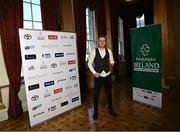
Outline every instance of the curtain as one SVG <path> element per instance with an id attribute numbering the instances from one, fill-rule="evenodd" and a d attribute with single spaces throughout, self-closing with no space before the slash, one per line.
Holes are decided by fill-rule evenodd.
<path id="1" fill-rule="evenodd" d="M 75 26 L 75 31 L 77 35 L 77 42 L 78 58 L 79 72 L 80 82 L 81 94 L 82 96 L 86 94 L 87 92 L 87 88 L 86 71 L 86 65 L 85 61 L 86 49 L 86 1 L 82 0 L 76 0 L 74 1 L 73 2 L 74 10 Z M 85 94 L 82 94 L 83 93 Z"/>
<path id="2" fill-rule="evenodd" d="M 41 0 L 41 9 L 42 17 L 43 29 L 46 30 L 52 30 L 59 31 L 61 30 L 61 26 L 60 19 L 61 21 L 60 14 L 60 0 Z"/>
<path id="3" fill-rule="evenodd" d="M 3 18 L 0 23 L 0 36 L 1 34 L 3 52 L 6 66 L 9 79 L 9 107 L 8 112 L 9 118 L 16 118 L 20 113 L 21 115 L 22 111 L 21 101 L 19 100 L 18 93 L 20 89 L 20 82 L 21 62 L 20 45 L 19 40 L 18 29 L 23 27 L 23 7 L 22 0 L 6 0 L 5 5 L 3 6 L 7 6 L 7 10 Z M 2 4 L 4 3 L 3 0 L 0 0 L 1 5 Z"/>

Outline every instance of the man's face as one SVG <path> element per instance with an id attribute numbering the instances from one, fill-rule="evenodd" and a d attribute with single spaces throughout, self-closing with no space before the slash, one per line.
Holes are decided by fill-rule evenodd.
<path id="1" fill-rule="evenodd" d="M 104 48 L 106 45 L 106 38 L 104 37 L 99 37 L 99 46 L 100 48 Z"/>

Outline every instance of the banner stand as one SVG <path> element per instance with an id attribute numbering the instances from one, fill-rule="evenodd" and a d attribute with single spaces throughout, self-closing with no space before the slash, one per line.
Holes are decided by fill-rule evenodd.
<path id="1" fill-rule="evenodd" d="M 39 124 L 41 124 L 68 111 L 78 107 L 81 105 L 80 87 L 79 80 L 79 74 L 77 53 L 76 34 L 71 32 L 59 32 L 53 31 L 35 30 L 19 29 L 20 44 L 21 50 L 22 62 L 24 74 L 25 88 L 29 115 L 30 127 L 33 127 Z"/>
<path id="2" fill-rule="evenodd" d="M 155 25 L 151 25 L 139 28 L 132 29 L 130 30 L 131 36 L 131 41 L 132 61 L 133 69 L 132 73 L 133 89 L 133 100 L 134 100 L 153 106 L 158 108 L 162 108 L 162 41 L 161 26 L 162 25 L 159 24 Z"/>

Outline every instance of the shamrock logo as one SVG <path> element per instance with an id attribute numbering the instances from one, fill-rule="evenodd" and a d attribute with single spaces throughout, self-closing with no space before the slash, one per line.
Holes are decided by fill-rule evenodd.
<path id="1" fill-rule="evenodd" d="M 143 44 L 141 48 L 140 46 L 140 51 L 143 56 L 147 56 L 150 50 L 150 46 L 149 48 L 148 44 Z"/>

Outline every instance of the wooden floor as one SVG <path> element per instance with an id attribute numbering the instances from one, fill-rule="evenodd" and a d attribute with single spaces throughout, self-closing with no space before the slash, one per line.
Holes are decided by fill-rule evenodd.
<path id="1" fill-rule="evenodd" d="M 86 131 L 95 130 L 100 130 L 104 131 L 106 130 L 110 131 L 115 130 L 171 130 L 180 130 L 180 87 L 179 83 L 173 83 L 170 89 L 164 90 L 163 95 L 163 108 L 162 110 L 155 108 L 136 102 L 132 100 L 132 94 L 131 83 L 130 79 L 123 79 L 120 81 L 113 83 L 113 102 L 115 110 L 119 115 L 119 117 L 115 118 L 108 114 L 107 108 L 105 92 L 101 90 L 100 105 L 100 114 L 98 120 L 94 121 L 92 117 L 93 111 L 92 99 L 93 97 L 93 90 L 90 90 L 86 98 L 83 98 L 81 106 L 71 111 L 67 112 L 60 116 L 40 125 L 33 128 L 29 128 L 28 113 L 26 112 L 21 115 L 17 120 L 11 120 L 5 121 L 0 123 L 0 130 L 6 131 L 10 130 L 17 131 L 22 130 L 31 131 L 29 130 L 36 131 L 42 131 L 49 130 L 47 131 L 72 130 L 74 131 L 79 130 L 88 130 Z"/>

